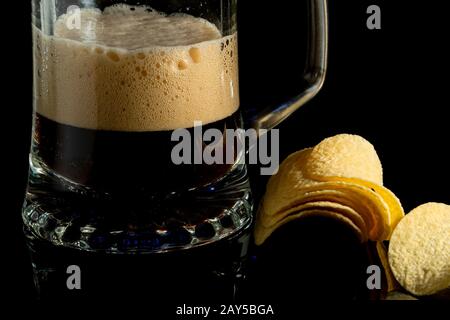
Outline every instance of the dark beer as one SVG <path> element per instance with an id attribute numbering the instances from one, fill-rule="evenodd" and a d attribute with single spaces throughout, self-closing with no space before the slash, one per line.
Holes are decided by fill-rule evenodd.
<path id="1" fill-rule="evenodd" d="M 172 131 L 152 132 L 130 132 L 84 129 L 58 123 L 37 113 L 35 121 L 35 128 L 34 147 L 36 160 L 52 171 L 71 182 L 103 192 L 142 192 L 146 193 L 155 192 L 175 192 L 203 188 L 218 182 L 228 175 L 235 166 L 231 164 L 216 164 L 208 165 L 204 164 L 194 165 L 193 156 L 190 164 L 175 165 L 170 157 L 173 149 L 180 141 L 171 141 Z M 202 130 L 217 129 L 224 133 L 227 128 L 241 128 L 241 114 L 237 113 L 225 119 L 205 126 Z M 203 152 L 202 145 L 197 146 L 192 140 L 192 150 L 199 148 Z M 190 137 L 194 137 L 194 128 L 189 128 Z M 226 157 L 226 148 L 225 143 L 221 147 Z"/>

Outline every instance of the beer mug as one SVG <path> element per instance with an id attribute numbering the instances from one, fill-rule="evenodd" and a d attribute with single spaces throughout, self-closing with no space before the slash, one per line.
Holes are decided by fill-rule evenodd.
<path id="1" fill-rule="evenodd" d="M 308 51 L 305 63 L 304 84 L 296 97 L 274 108 L 241 109 L 239 92 L 247 88 L 239 88 L 238 58 L 237 0 L 33 0 L 34 113 L 29 182 L 23 213 L 24 223 L 31 237 L 59 246 L 94 252 L 119 253 L 159 253 L 190 249 L 233 239 L 251 228 L 253 209 L 246 159 L 249 148 L 238 148 L 242 143 L 244 130 L 243 113 L 257 134 L 273 128 L 317 94 L 324 82 L 327 58 L 327 13 L 325 0 L 308 0 Z"/>

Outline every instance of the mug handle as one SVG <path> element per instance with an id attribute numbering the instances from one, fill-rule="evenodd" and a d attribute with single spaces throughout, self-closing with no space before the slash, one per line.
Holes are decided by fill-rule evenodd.
<path id="1" fill-rule="evenodd" d="M 305 69 L 303 76 L 307 84 L 306 89 L 300 94 L 288 101 L 277 106 L 266 108 L 255 115 L 249 117 L 250 126 L 258 131 L 263 130 L 270 130 L 274 128 L 286 119 L 293 113 L 317 95 L 324 83 L 327 67 L 328 43 L 328 25 L 327 0 L 308 0 L 308 22 L 309 34 L 307 46 L 308 51 Z M 248 110 L 252 113 L 252 110 Z"/>

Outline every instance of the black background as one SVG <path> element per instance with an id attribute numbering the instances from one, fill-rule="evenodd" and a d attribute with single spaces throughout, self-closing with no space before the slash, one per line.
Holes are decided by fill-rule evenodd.
<path id="1" fill-rule="evenodd" d="M 450 202 L 449 182 L 450 176 L 448 97 L 448 14 L 441 1 L 368 1 L 362 0 L 340 1 L 330 0 L 329 5 L 330 34 L 328 75 L 323 89 L 318 96 L 281 125 L 281 159 L 297 150 L 314 145 L 324 138 L 339 133 L 352 133 L 362 135 L 374 144 L 384 165 L 386 185 L 399 196 L 407 212 L 423 202 Z M 8 296 L 25 302 L 32 297 L 31 268 L 23 243 L 20 214 L 27 174 L 27 156 L 31 132 L 32 92 L 32 66 L 29 0 L 7 2 L 3 8 L 2 79 L 2 145 L 1 152 L 2 168 L 2 221 L 2 265 L 5 269 L 3 283 Z M 298 57 L 303 56 L 294 29 L 300 25 L 292 1 L 254 1 L 240 0 L 240 40 L 242 103 L 244 107 L 274 103 L 293 91 L 303 65 Z M 366 9 L 371 4 L 378 4 L 382 10 L 382 30 L 367 30 L 366 25 Z M 264 182 L 254 180 L 257 194 L 263 190 Z M 258 50 L 261 56 L 252 60 L 252 54 Z M 272 59 L 271 52 L 277 58 L 281 52 L 284 59 Z"/>

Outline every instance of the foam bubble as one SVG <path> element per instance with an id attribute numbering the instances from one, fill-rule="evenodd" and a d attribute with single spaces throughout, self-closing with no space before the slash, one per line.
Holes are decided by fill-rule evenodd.
<path id="1" fill-rule="evenodd" d="M 200 63 L 201 61 L 201 52 L 199 48 L 194 47 L 189 50 L 189 53 L 194 63 Z"/>
<path id="2" fill-rule="evenodd" d="M 128 131 L 158 131 L 192 127 L 195 121 L 201 121 L 206 124 L 221 120 L 237 111 L 239 104 L 237 59 L 220 49 L 225 46 L 236 52 L 236 35 L 222 37 L 218 29 L 206 20 L 183 14 L 167 16 L 145 7 L 133 7 L 126 5 L 115 5 L 102 11 L 95 9 L 81 9 L 82 29 L 69 31 L 66 26 L 66 16 L 60 16 L 55 25 L 55 33 L 52 37 L 44 35 L 34 27 L 35 52 L 36 84 L 35 101 L 37 112 L 60 123 L 91 129 Z"/>
<path id="3" fill-rule="evenodd" d="M 180 60 L 178 64 L 178 69 L 181 70 L 186 70 L 188 67 L 188 63 L 184 60 Z"/>

